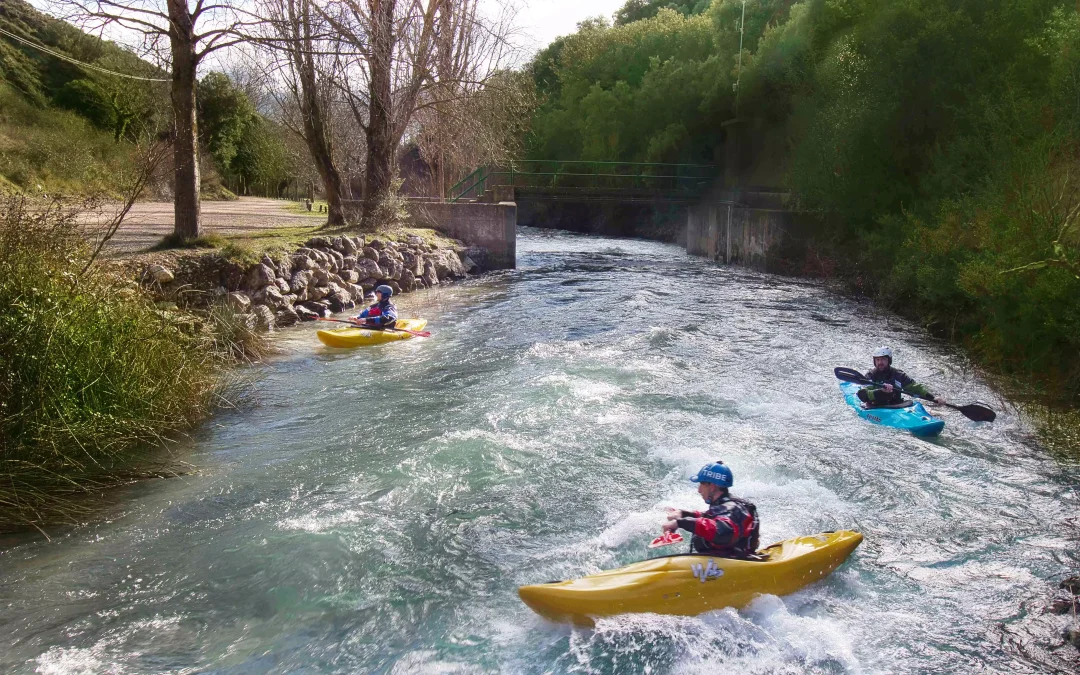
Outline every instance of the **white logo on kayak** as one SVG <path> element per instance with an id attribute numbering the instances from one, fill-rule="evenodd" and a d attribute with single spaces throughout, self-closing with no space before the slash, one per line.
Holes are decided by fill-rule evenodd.
<path id="1" fill-rule="evenodd" d="M 724 570 L 716 566 L 714 561 L 710 559 L 707 565 L 697 564 L 691 564 L 692 574 L 703 583 L 708 579 L 713 578 L 718 578 L 724 575 Z"/>

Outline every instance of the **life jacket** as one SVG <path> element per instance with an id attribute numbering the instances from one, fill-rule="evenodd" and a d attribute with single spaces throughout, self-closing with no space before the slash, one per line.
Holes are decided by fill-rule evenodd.
<path id="1" fill-rule="evenodd" d="M 724 495 L 705 512 L 698 515 L 694 534 L 691 540 L 691 550 L 701 554 L 735 558 L 748 557 L 757 551 L 759 543 L 759 524 L 755 505 L 746 500 L 728 495 Z"/>

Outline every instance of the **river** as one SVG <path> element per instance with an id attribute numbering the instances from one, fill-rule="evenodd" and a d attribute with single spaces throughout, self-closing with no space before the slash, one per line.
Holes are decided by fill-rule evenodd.
<path id="1" fill-rule="evenodd" d="M 0 672 L 53 673 L 725 673 L 1004 673 L 1040 671 L 1038 642 L 1052 626 L 1036 609 L 1058 580 L 1080 567 L 1077 523 L 1080 471 L 1050 459 L 1007 411 L 992 425 L 976 425 L 951 412 L 942 437 L 927 441 L 863 422 L 843 402 L 831 370 L 836 365 L 867 368 L 873 347 L 890 342 L 900 367 L 956 401 L 997 399 L 959 355 L 920 330 L 814 284 L 691 259 L 676 246 L 527 229 L 519 237 L 519 269 L 403 297 L 402 316 L 425 315 L 434 336 L 349 352 L 324 349 L 306 324 L 277 334 L 282 353 L 252 370 L 255 404 L 218 415 L 176 451 L 194 472 L 129 488 L 106 521 L 52 534 L 9 540 L 0 549 Z M 700 502 L 688 476 L 713 459 L 723 459 L 736 473 L 735 494 L 753 499 L 762 519 L 762 543 L 832 529 L 857 529 L 867 537 L 848 563 L 822 582 L 788 597 L 762 597 L 744 611 L 725 610 L 691 618 L 638 615 L 601 621 L 596 629 L 571 628 L 542 621 L 516 598 L 518 584 L 579 576 L 644 558 L 668 504 L 694 509 Z"/>

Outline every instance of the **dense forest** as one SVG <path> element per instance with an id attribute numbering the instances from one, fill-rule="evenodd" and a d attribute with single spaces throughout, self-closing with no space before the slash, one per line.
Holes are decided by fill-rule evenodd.
<path id="1" fill-rule="evenodd" d="M 0 7 L 0 185 L 15 189 L 84 194 L 111 191 L 110 178 L 131 168 L 133 146 L 143 140 L 168 133 L 171 125 L 167 80 L 167 73 L 113 44 L 93 37 L 64 22 L 46 16 L 20 0 L 6 0 Z M 204 196 L 228 196 L 230 191 L 275 194 L 306 170 L 307 154 L 288 147 L 288 135 L 266 110 L 256 109 L 257 93 L 247 91 L 220 72 L 207 72 L 201 79 L 198 87 L 200 140 L 209 161 L 204 161 Z M 168 171 L 162 171 L 165 183 L 158 191 L 168 193 Z M 118 77 L 104 70 L 144 79 Z"/>
<path id="2" fill-rule="evenodd" d="M 746 0 L 744 32 L 740 30 L 744 7 L 741 0 L 688 1 L 630 0 L 614 19 L 591 19 L 542 50 L 529 66 L 542 102 L 533 116 L 528 153 L 534 158 L 723 163 L 726 124 L 735 119 L 749 144 L 751 161 L 740 172 L 744 184 L 787 188 L 813 229 L 809 242 L 787 255 L 790 271 L 835 277 L 924 323 L 939 334 L 965 343 L 983 364 L 1015 377 L 1049 400 L 1074 406 L 1080 398 L 1080 184 L 1080 2 L 1067 0 Z"/>

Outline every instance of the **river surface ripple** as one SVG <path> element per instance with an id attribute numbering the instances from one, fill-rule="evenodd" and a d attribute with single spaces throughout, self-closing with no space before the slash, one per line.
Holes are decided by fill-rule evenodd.
<path id="1" fill-rule="evenodd" d="M 305 325 L 278 334 L 283 353 L 254 370 L 259 404 L 215 417 L 179 454 L 200 469 L 194 474 L 131 488 L 114 518 L 61 533 L 50 544 L 27 537 L 0 548 L 0 671 L 55 673 L 899 673 L 1034 672 L 1067 655 L 1041 653 L 1032 638 L 1056 629 L 1034 602 L 1078 566 L 1076 518 L 1080 472 L 1046 457 L 1009 413 L 982 427 L 951 413 L 942 437 L 929 441 L 862 422 L 843 402 L 831 370 L 836 365 L 863 367 L 879 342 L 894 345 L 900 367 L 956 400 L 996 399 L 959 356 L 910 326 L 810 283 L 714 265 L 667 245 L 525 229 L 519 241 L 519 269 L 404 297 L 402 314 L 427 316 L 435 337 L 352 351 L 328 350 Z M 518 584 L 578 576 L 642 559 L 662 520 L 663 505 L 697 508 L 699 498 L 687 478 L 706 461 L 722 458 L 736 473 L 735 493 L 755 500 L 763 521 L 762 543 L 832 529 L 858 529 L 867 537 L 850 561 L 829 578 L 796 594 L 691 618 L 642 615 L 603 620 L 594 631 L 548 624 L 515 596 Z"/>

